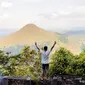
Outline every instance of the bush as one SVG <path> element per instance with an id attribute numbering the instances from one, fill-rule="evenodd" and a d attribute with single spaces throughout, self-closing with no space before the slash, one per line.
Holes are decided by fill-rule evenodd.
<path id="1" fill-rule="evenodd" d="M 35 51 L 35 50 L 30 49 L 29 45 L 28 47 L 27 45 L 22 51 L 22 53 L 18 55 L 12 56 L 9 57 L 9 56 L 2 51 L 0 51 L 0 75 L 10 76 L 23 77 L 29 77 L 29 76 L 33 79 L 38 79 L 40 77 L 41 71 L 41 63 L 40 59 L 41 61 L 40 53 Z M 50 71 L 50 76 L 53 76 L 57 74 L 68 75 L 74 75 L 85 76 L 85 50 L 83 51 L 78 55 L 73 55 L 70 51 L 66 49 L 61 47 L 60 49 L 55 51 L 55 53 L 51 56 Z"/>
<path id="2" fill-rule="evenodd" d="M 74 62 L 75 57 L 71 52 L 66 49 L 61 47 L 59 50 L 55 51 L 54 55 L 53 53 L 51 60 L 52 58 L 50 66 L 50 75 L 52 76 L 56 74 L 70 74 L 68 75 L 72 74 L 73 70 L 71 65 L 72 63 L 73 60 Z"/>

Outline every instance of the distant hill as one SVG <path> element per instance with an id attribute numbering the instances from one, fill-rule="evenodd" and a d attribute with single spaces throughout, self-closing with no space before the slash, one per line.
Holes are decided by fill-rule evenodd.
<path id="1" fill-rule="evenodd" d="M 7 46 L 15 45 L 16 44 L 21 44 L 19 45 L 23 44 L 27 44 L 30 45 L 34 44 L 35 41 L 38 42 L 50 41 L 54 41 L 56 38 L 56 33 L 55 32 L 47 31 L 41 28 L 40 28 L 37 26 L 33 24 L 28 24 L 26 25 L 18 31 L 6 36 L 2 38 L 0 38 L 0 47 Z"/>
<path id="2" fill-rule="evenodd" d="M 66 35 L 79 35 L 84 34 L 85 36 L 85 30 L 72 30 L 74 31 L 69 31 L 63 34 Z"/>
<path id="3" fill-rule="evenodd" d="M 77 54 L 81 52 L 81 50 L 83 47 L 82 48 L 82 43 L 85 44 L 85 30 L 78 30 L 74 31 L 70 31 L 64 34 L 65 35 L 68 37 L 68 42 L 66 46 L 66 48 L 70 49 L 71 52 L 76 53 L 77 53 Z"/>
<path id="4" fill-rule="evenodd" d="M 41 28 L 40 28 L 37 26 L 33 24 L 28 24 L 26 25 L 19 30 L 11 34 L 4 37 L 0 38 L 0 48 L 3 47 L 7 48 L 3 50 L 7 51 L 6 52 L 11 50 L 13 52 L 14 50 L 16 53 L 12 53 L 14 54 L 19 53 L 21 50 L 24 44 L 25 45 L 30 45 L 32 48 L 36 47 L 34 45 L 35 42 L 38 42 L 39 46 L 43 46 L 46 45 L 50 47 L 50 45 L 51 47 L 53 43 L 56 39 L 57 43 L 57 44 L 54 50 L 55 50 L 60 47 L 64 47 L 71 51 L 71 52 L 75 54 L 79 54 L 81 50 L 81 46 L 83 42 L 84 45 L 85 41 L 85 32 L 84 30 L 76 31 L 70 31 L 64 34 L 56 33 L 58 32 L 47 31 Z M 15 51 L 17 48 L 18 51 L 17 52 Z M 20 46 L 17 46 L 18 45 Z"/>
<path id="5" fill-rule="evenodd" d="M 7 29 L 3 28 L 5 29 L 0 30 L 0 38 L 8 35 L 16 31 L 17 30 L 11 29 Z"/>

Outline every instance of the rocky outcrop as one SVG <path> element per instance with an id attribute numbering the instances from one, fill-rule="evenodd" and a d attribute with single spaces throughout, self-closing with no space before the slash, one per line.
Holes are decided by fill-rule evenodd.
<path id="1" fill-rule="evenodd" d="M 7 78 L 3 78 L 3 81 L 1 83 L 3 84 L 0 84 L 1 85 L 85 85 L 85 77 L 71 76 L 67 76 L 63 75 L 65 76 L 58 76 L 51 78 L 53 79 L 47 80 L 41 80 L 37 81 L 33 80 L 29 80 L 22 78 L 11 78 L 13 77 Z"/>

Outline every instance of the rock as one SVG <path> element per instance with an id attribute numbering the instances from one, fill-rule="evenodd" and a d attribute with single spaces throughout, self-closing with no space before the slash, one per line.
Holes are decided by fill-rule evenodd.
<path id="1" fill-rule="evenodd" d="M 46 80 L 39 80 L 37 81 L 33 80 L 29 80 L 22 78 L 21 78 L 7 77 L 3 79 L 3 85 L 85 85 L 85 78 L 73 76 L 74 77 L 70 76 L 64 76 L 66 75 L 62 76 L 57 76 L 52 79 Z M 2 85 L 1 83 L 0 85 Z"/>

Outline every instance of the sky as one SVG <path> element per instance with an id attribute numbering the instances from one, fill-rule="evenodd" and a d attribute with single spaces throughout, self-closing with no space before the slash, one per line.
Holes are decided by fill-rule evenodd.
<path id="1" fill-rule="evenodd" d="M 83 28 L 81 29 L 85 30 L 85 0 L 0 0 L 0 32 L 9 30 L 18 30 L 23 27 L 23 26 L 27 24 L 32 23 L 36 24 L 38 26 L 47 30 L 50 30 L 60 32 L 72 30 L 76 29 L 76 31 L 78 26 L 78 29 Z"/>

